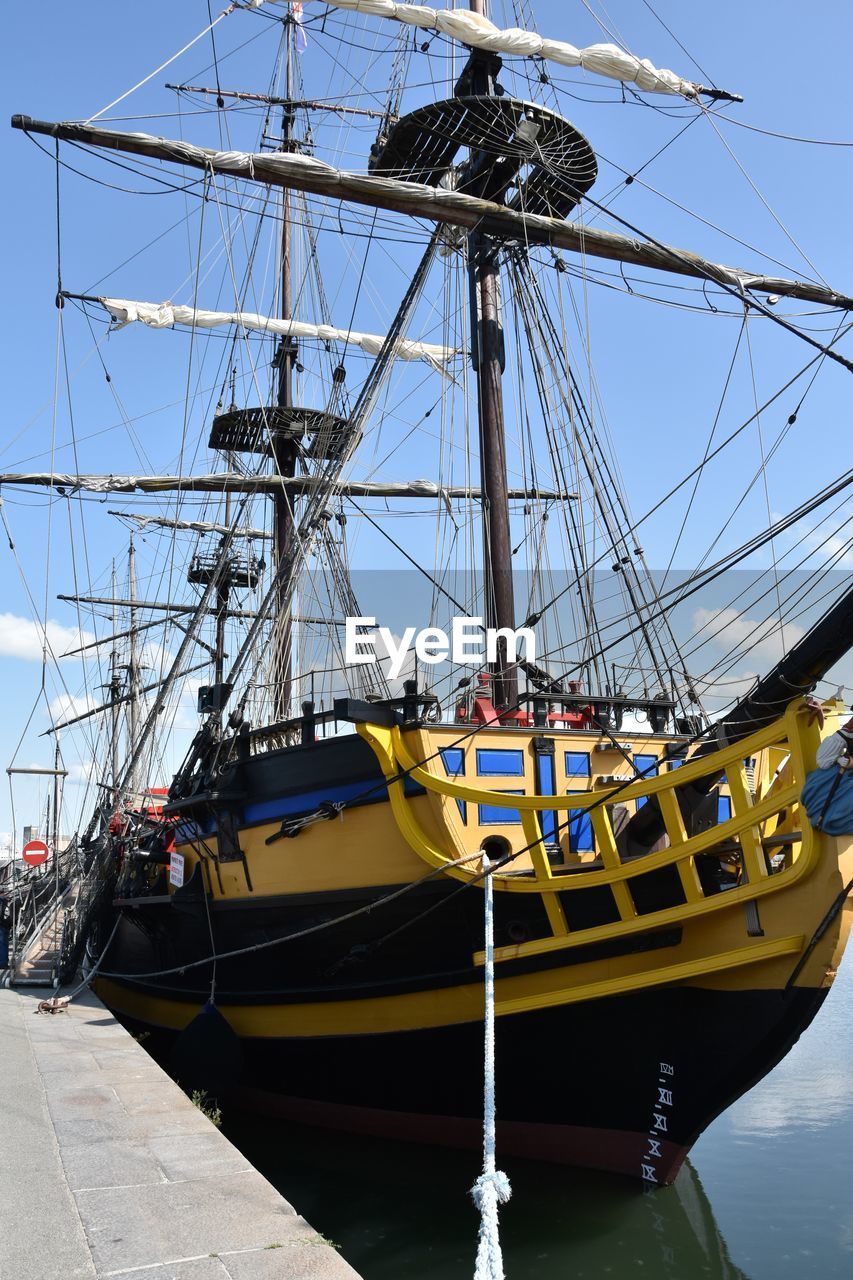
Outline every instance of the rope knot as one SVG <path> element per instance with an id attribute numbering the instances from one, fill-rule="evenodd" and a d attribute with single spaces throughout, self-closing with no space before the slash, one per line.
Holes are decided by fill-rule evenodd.
<path id="1" fill-rule="evenodd" d="M 470 1193 L 477 1208 L 482 1212 L 484 1208 L 492 1198 L 499 1204 L 506 1204 L 511 1197 L 511 1186 L 507 1175 L 501 1169 L 480 1175 L 472 1188 Z"/>
<path id="2" fill-rule="evenodd" d="M 344 807 L 343 802 L 329 801 L 324 801 L 319 804 L 317 812 L 319 817 L 332 820 L 340 815 Z"/>

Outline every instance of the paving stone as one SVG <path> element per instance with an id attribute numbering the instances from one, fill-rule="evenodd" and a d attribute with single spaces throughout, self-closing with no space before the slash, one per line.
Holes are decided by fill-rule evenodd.
<path id="1" fill-rule="evenodd" d="M 54 1015 L 34 1014 L 32 1024 L 27 1030 L 35 1052 L 39 1052 L 45 1047 L 51 1048 L 58 1045 L 74 1050 L 82 1047 L 82 1040 L 75 1025 L 71 1023 L 61 1014 Z"/>
<path id="2" fill-rule="evenodd" d="M 161 1264 L 157 1266 L 133 1271 L 126 1280 L 229 1280 L 229 1276 L 224 1264 L 219 1258 L 204 1257 L 197 1259 L 187 1259 Z"/>
<path id="3" fill-rule="evenodd" d="M 157 1161 L 166 1178 L 171 1181 L 218 1176 L 244 1171 L 253 1167 L 220 1133 L 213 1132 L 168 1137 L 154 1136 L 147 1140 L 147 1149 Z"/>
<path id="4" fill-rule="evenodd" d="M 80 1117 L 58 1118 L 54 1120 L 54 1128 L 57 1140 L 61 1147 L 109 1139 L 118 1136 L 127 1138 L 133 1136 L 128 1129 L 125 1116 L 121 1121 L 103 1115 L 98 1117 Z"/>
<path id="5" fill-rule="evenodd" d="M 143 1056 L 141 1060 L 130 1058 L 123 1063 L 104 1067 L 96 1066 L 101 1082 L 115 1085 L 133 1081 L 141 1083 L 161 1081 L 163 1077 L 162 1069 L 150 1058 Z M 98 1055 L 92 1054 L 93 1060 L 97 1061 Z"/>
<path id="6" fill-rule="evenodd" d="M 321 1237 L 315 1237 L 314 1243 L 304 1242 L 283 1245 L 277 1249 L 268 1249 L 247 1253 L 223 1255 L 223 1260 L 230 1280 L 320 1280 L 357 1280 L 357 1274 L 341 1255 L 323 1241 Z"/>
<path id="7" fill-rule="evenodd" d="M 74 1190 L 161 1183 L 166 1179 L 158 1160 L 141 1144 L 125 1139 L 106 1138 L 90 1142 L 62 1145 L 61 1156 L 70 1188 Z"/>
<path id="8" fill-rule="evenodd" d="M 115 1094 L 129 1115 L 164 1111 L 169 1112 L 179 1108 L 188 1101 L 187 1095 L 161 1071 L 157 1077 L 141 1082 L 120 1080 L 113 1085 Z"/>
<path id="9" fill-rule="evenodd" d="M 118 1100 L 111 1082 L 97 1066 L 86 1062 L 70 1071 L 63 1072 L 54 1056 L 50 1056 L 39 1063 L 39 1071 L 50 1094 L 58 1093 L 70 1094 L 72 1090 L 81 1092 L 90 1089 L 97 1091 L 110 1088 L 114 1102 Z M 94 1063 L 93 1055 L 89 1056 Z"/>
<path id="10" fill-rule="evenodd" d="M 123 1066 L 132 1067 L 141 1063 L 157 1066 L 144 1050 L 128 1039 L 124 1047 L 113 1047 L 107 1048 L 94 1043 L 89 1046 L 96 1061 L 101 1068 L 119 1068 Z"/>
<path id="11" fill-rule="evenodd" d="M 93 1054 L 82 1048 L 73 1048 L 63 1055 L 46 1055 L 43 1059 L 39 1057 L 39 1071 L 43 1078 L 52 1081 L 54 1077 L 67 1079 L 77 1084 L 86 1083 L 90 1081 L 101 1082 L 102 1078 Z"/>
<path id="12" fill-rule="evenodd" d="M 82 1083 L 73 1087 L 52 1087 L 47 1094 L 48 1107 L 54 1121 L 77 1119 L 95 1119 L 108 1118 L 113 1114 L 118 1121 L 123 1117 L 123 1108 L 114 1090 L 109 1086 Z"/>
<path id="13" fill-rule="evenodd" d="M 264 1246 L 301 1237 L 317 1238 L 315 1233 L 255 1170 L 219 1178 L 188 1182 L 171 1182 L 139 1189 L 125 1188 L 76 1192 L 75 1199 L 98 1272 L 106 1272 L 154 1264 L 161 1259 L 189 1257 Z"/>
<path id="14" fill-rule="evenodd" d="M 153 1133 L 163 1137 L 182 1134 L 209 1133 L 212 1123 L 194 1106 L 185 1095 L 181 1094 L 181 1100 L 176 1103 L 174 1110 L 164 1111 L 160 1108 L 136 1112 L 132 1115 L 127 1115 L 124 1122 L 124 1131 L 130 1136 L 136 1138 L 147 1138 Z"/>
<path id="15" fill-rule="evenodd" d="M 32 1051 L 40 1063 L 46 1058 L 52 1056 L 59 1058 L 73 1052 L 78 1052 L 82 1045 L 82 1041 L 75 1036 L 71 1042 L 61 1036 L 40 1039 L 36 1038 L 32 1039 Z"/>

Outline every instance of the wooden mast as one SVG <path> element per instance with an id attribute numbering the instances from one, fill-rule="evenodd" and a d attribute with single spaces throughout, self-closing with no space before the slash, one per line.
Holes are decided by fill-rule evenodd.
<path id="1" fill-rule="evenodd" d="M 51 842 L 53 865 L 54 888 L 53 943 L 55 951 L 55 965 L 59 965 L 59 953 L 61 937 L 60 930 L 60 911 L 59 907 L 60 877 L 59 857 L 61 836 L 61 819 L 62 777 L 60 744 L 58 734 L 55 741 L 54 764 L 52 820 Z"/>
<path id="2" fill-rule="evenodd" d="M 129 615 L 130 630 L 129 635 L 128 680 L 128 737 L 129 741 L 128 756 L 135 761 L 127 779 L 127 785 L 131 793 L 138 791 L 138 762 L 135 758 L 137 741 L 139 736 L 139 698 L 140 692 L 137 617 L 137 589 L 135 547 L 132 532 L 129 539 L 128 558 L 129 598 L 130 602 Z"/>
<path id="3" fill-rule="evenodd" d="M 217 587 L 216 618 L 214 652 L 214 682 L 217 687 L 221 687 L 224 681 L 225 643 L 230 596 L 230 556 L 221 567 Z M 224 526 L 229 529 L 231 518 L 231 492 L 226 490 L 224 510 Z M 226 455 L 228 465 L 232 465 L 232 457 L 230 453 Z M 226 551 L 223 540 L 221 551 Z"/>
<path id="4" fill-rule="evenodd" d="M 475 229 L 468 237 L 469 282 L 472 298 L 473 353 L 477 386 L 483 515 L 485 620 L 488 628 L 514 630 L 515 623 L 506 463 L 504 411 L 502 385 L 504 356 L 500 306 L 500 281 L 497 245 L 491 237 Z M 499 709 L 516 706 L 518 693 L 517 666 L 508 663 L 506 640 L 499 639 L 496 660 L 491 665 L 494 704 Z M 482 96 L 494 94 L 494 83 L 487 58 L 475 52 L 472 79 L 473 93 Z M 485 17 L 486 0 L 469 0 L 470 11 Z"/>
<path id="5" fill-rule="evenodd" d="M 284 580 L 280 578 L 273 636 L 272 693 L 272 715 L 274 722 L 286 719 L 289 713 L 292 679 L 292 623 L 289 599 Z M 274 493 L 274 542 L 276 567 L 286 562 L 292 551 L 295 529 L 292 499 L 283 485 Z M 292 320 L 292 280 L 290 206 L 290 194 L 288 188 L 282 188 L 282 225 L 280 249 L 281 273 L 280 311 L 282 320 Z M 285 20 L 285 97 L 282 113 L 282 135 L 280 151 L 286 154 L 296 149 L 293 137 L 294 116 L 292 74 L 293 41 L 292 34 L 294 19 L 289 14 Z M 276 357 L 278 376 L 276 405 L 288 408 L 293 405 L 293 374 L 296 357 L 296 341 L 291 337 L 282 337 Z M 273 453 L 277 474 L 289 478 L 294 476 L 296 467 L 296 446 L 292 440 L 279 436 L 274 441 Z"/>
<path id="6" fill-rule="evenodd" d="M 110 655 L 110 683 L 109 688 L 111 711 L 110 756 L 112 793 L 112 804 L 117 809 L 119 800 L 118 792 L 119 772 L 119 710 L 120 696 L 119 655 L 115 640 L 113 640 Z M 112 589 L 114 602 L 112 608 L 113 635 L 115 636 L 118 630 L 117 606 L 115 602 L 118 593 L 115 561 L 112 563 Z"/>

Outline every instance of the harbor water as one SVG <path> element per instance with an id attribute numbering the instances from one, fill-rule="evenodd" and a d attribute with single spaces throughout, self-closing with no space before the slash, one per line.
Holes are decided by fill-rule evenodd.
<path id="1" fill-rule="evenodd" d="M 816 1020 L 776 1070 L 717 1120 L 701 1138 L 673 1187 L 648 1192 L 620 1178 L 522 1161 L 503 1161 L 513 1186 L 513 1199 L 501 1210 L 501 1234 L 507 1280 L 627 1280 L 634 1277 L 665 1277 L 669 1280 L 825 1280 L 853 1275 L 853 966 L 848 959 Z M 259 1169 L 336 1245 L 365 1280 L 471 1280 L 478 1217 L 467 1193 L 479 1171 L 477 1155 L 346 1136 L 234 1114 L 225 1116 L 225 1131 Z M 575 1046 L 567 1054 L 564 1087 L 582 1088 L 584 1071 L 595 1071 L 595 1046 Z M 546 1076 L 553 1088 L 553 1062 Z"/>

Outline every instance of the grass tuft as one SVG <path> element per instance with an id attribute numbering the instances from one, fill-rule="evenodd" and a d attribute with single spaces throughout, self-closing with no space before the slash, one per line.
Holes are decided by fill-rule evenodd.
<path id="1" fill-rule="evenodd" d="M 222 1121 L 222 1115 L 220 1107 L 212 1102 L 208 1102 L 208 1096 L 206 1090 L 195 1090 L 191 1095 L 191 1101 L 210 1121 L 215 1127 L 221 1127 Z"/>

